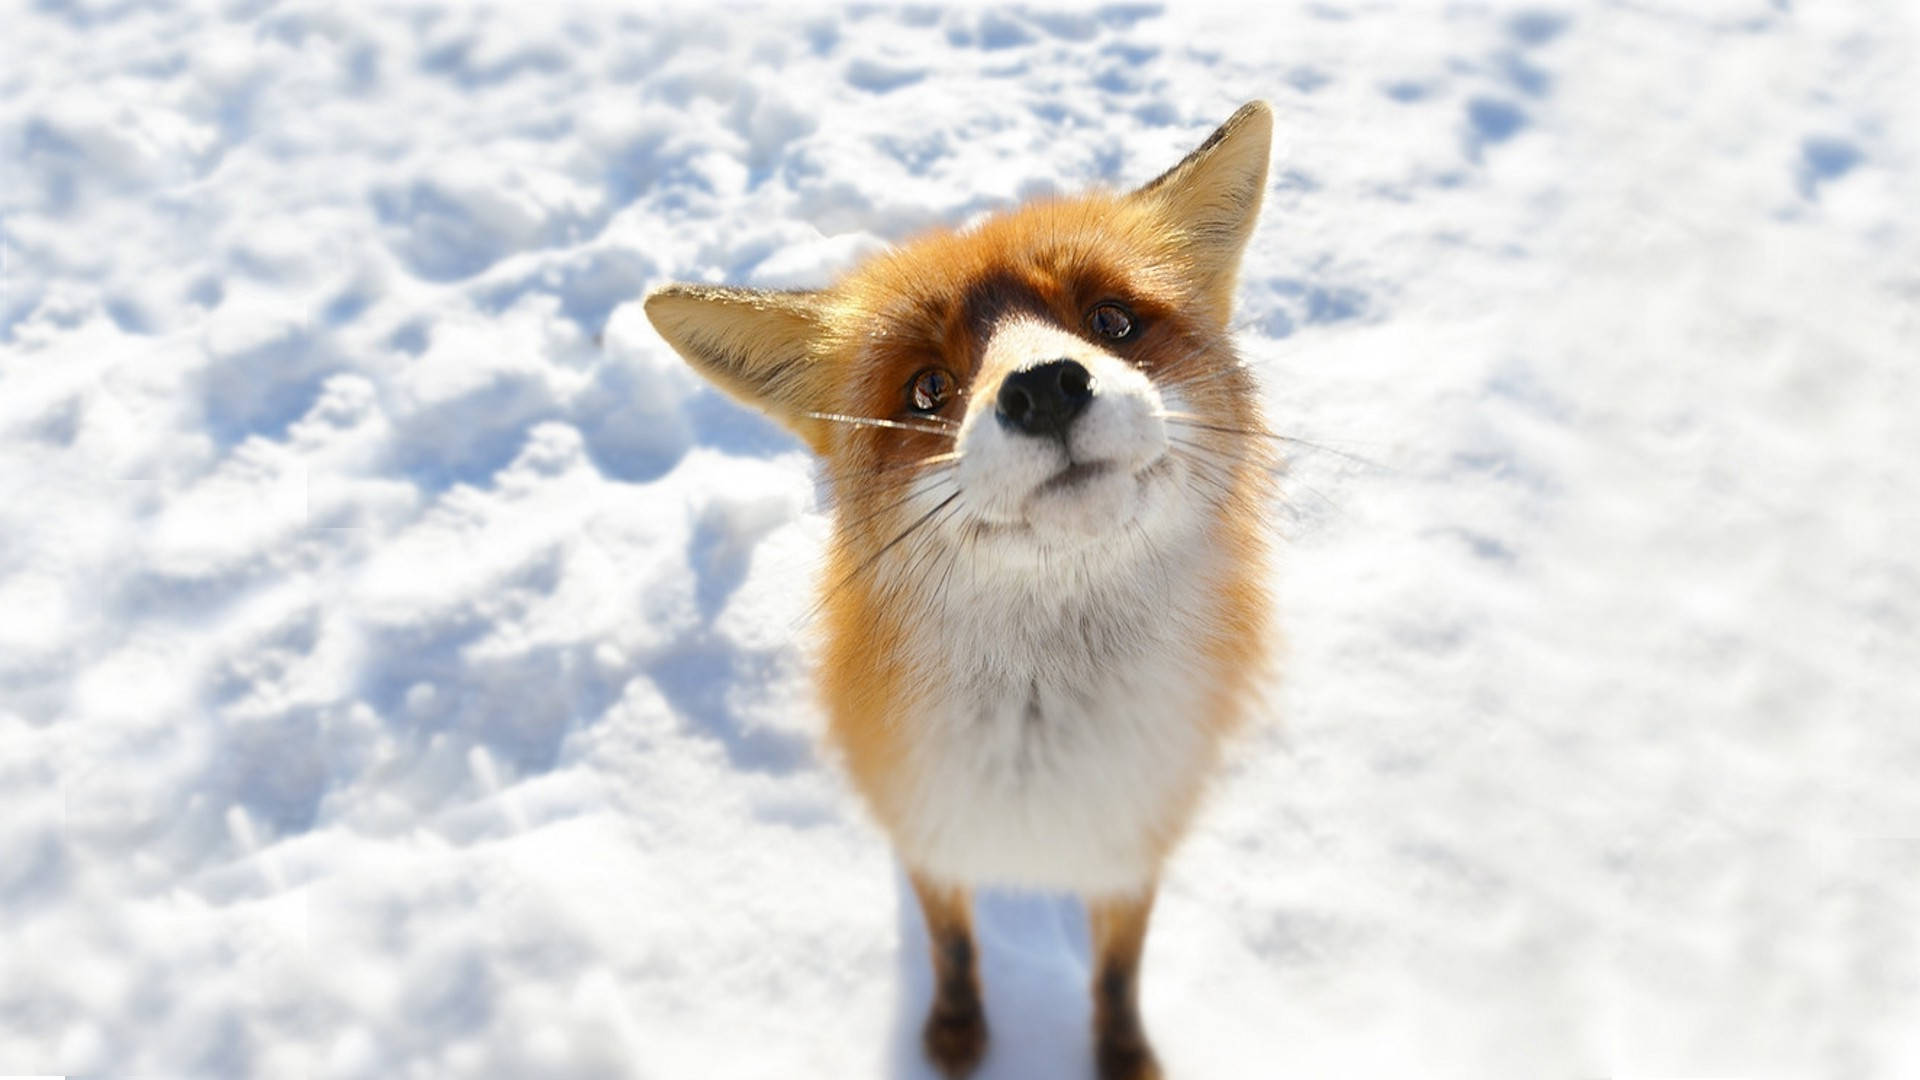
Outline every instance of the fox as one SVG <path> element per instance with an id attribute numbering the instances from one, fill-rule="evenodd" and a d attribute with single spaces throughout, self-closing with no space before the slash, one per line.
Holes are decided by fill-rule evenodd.
<path id="1" fill-rule="evenodd" d="M 643 309 L 663 340 L 718 389 L 780 423 L 816 455 L 832 516 L 817 609 L 820 638 L 813 668 L 830 747 L 892 845 L 924 917 L 935 989 L 919 1040 L 930 1063 L 952 1079 L 973 1073 L 990 1046 L 970 913 L 973 890 L 994 887 L 1078 895 L 1087 913 L 1094 1062 L 1100 1080 L 1158 1080 L 1163 1072 L 1140 1017 L 1139 977 L 1146 933 L 1163 869 L 1270 665 L 1269 545 L 1263 515 L 1277 468 L 1251 367 L 1240 359 L 1229 330 L 1239 270 L 1266 188 L 1273 120 L 1268 104 L 1248 102 L 1179 163 L 1137 189 L 1040 198 L 961 227 L 938 229 L 868 257 L 824 289 L 789 291 L 674 283 L 648 293 Z"/>

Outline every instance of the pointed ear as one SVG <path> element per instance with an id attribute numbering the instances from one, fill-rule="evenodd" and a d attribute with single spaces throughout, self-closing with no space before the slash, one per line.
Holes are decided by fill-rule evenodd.
<path id="1" fill-rule="evenodd" d="M 1222 314 L 1229 310 L 1240 256 L 1256 222 L 1268 175 L 1273 119 L 1268 104 L 1255 100 L 1243 106 L 1202 144 L 1177 165 L 1130 195 L 1129 200 L 1157 214 L 1176 237 L 1206 293 L 1215 299 Z"/>
<path id="2" fill-rule="evenodd" d="M 827 448 L 827 424 L 808 415 L 826 410 L 826 390 L 818 346 L 824 334 L 824 307 L 820 294 L 675 284 L 656 289 L 644 302 L 645 313 L 663 338 L 700 373 L 736 399 L 771 416 L 821 454 Z"/>

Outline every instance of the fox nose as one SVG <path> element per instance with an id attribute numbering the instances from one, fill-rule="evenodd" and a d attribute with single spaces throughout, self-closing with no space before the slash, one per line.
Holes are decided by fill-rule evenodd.
<path id="1" fill-rule="evenodd" d="M 1082 412 L 1093 396 L 1091 375 L 1084 366 L 1075 360 L 1063 358 L 1044 362 L 1007 376 L 1002 382 L 996 403 L 999 422 L 1027 434 L 1042 437 L 1062 436 L 1076 416 Z"/>

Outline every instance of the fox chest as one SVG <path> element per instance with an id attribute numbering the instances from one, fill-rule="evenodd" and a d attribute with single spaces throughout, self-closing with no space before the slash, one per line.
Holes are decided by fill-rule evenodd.
<path id="1" fill-rule="evenodd" d="M 1135 626 L 1124 628 L 1132 639 L 1103 658 L 1070 651 L 1071 635 L 1034 643 L 1027 665 L 1006 662 L 1007 656 L 958 656 L 978 663 L 974 670 L 954 669 L 901 725 L 911 734 L 895 838 L 909 864 L 943 878 L 970 883 L 1097 894 L 1131 891 L 1151 880 L 1167 845 L 1176 836 L 1212 756 L 1211 727 L 1203 714 L 1205 662 L 1192 647 Z"/>

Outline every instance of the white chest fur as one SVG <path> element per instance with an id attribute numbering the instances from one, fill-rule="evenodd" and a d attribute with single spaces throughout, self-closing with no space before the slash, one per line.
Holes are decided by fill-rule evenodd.
<path id="1" fill-rule="evenodd" d="M 1212 673 L 1205 654 L 1206 555 L 1190 547 L 1183 557 L 1138 555 L 1137 562 L 1111 550 L 1061 566 L 1043 583 L 1026 574 L 962 580 L 943 597 L 918 646 L 924 671 L 938 672 L 914 712 L 899 719 L 913 730 L 896 841 L 910 866 L 958 882 L 1105 894 L 1135 891 L 1149 882 L 1214 753 L 1204 706 Z"/>

